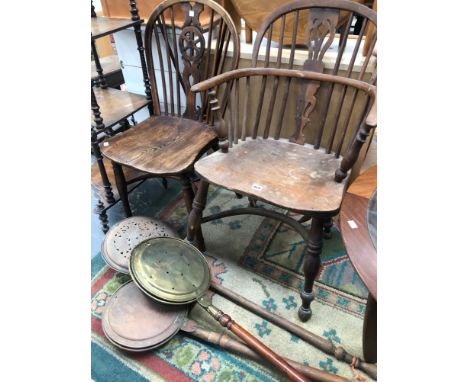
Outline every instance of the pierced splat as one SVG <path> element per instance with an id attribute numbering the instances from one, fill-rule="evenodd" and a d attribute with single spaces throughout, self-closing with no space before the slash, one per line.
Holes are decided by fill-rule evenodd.
<path id="1" fill-rule="evenodd" d="M 201 63 L 205 52 L 205 41 L 202 28 L 198 17 L 204 8 L 202 4 L 197 3 L 192 6 L 188 3 L 182 3 L 181 6 L 186 15 L 186 18 L 182 27 L 179 39 L 179 48 L 184 62 L 183 79 L 184 88 L 188 90 L 191 87 L 190 78 L 192 78 L 192 84 L 198 83 L 200 80 Z M 187 90 L 187 103 L 184 117 L 196 119 L 197 115 L 195 105 L 195 95 L 191 92 Z"/>
<path id="2" fill-rule="evenodd" d="M 325 53 L 331 45 L 334 39 L 336 27 L 339 16 L 339 9 L 309 9 L 308 27 L 307 31 L 309 50 L 308 58 L 303 65 L 303 70 L 313 71 L 322 73 L 324 69 L 323 58 Z M 305 144 L 305 137 L 303 132 L 310 119 L 309 117 L 316 105 L 316 99 L 315 95 L 320 85 L 317 81 L 304 81 L 301 86 L 300 96 L 297 103 L 296 132 L 290 137 L 290 141 L 300 144 Z"/>

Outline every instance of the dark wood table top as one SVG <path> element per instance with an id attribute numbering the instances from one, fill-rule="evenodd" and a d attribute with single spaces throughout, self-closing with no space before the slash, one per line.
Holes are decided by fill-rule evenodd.
<path id="1" fill-rule="evenodd" d="M 351 185 L 346 193 L 341 207 L 339 223 L 344 244 L 349 257 L 358 274 L 368 289 L 371 295 L 377 300 L 377 251 L 373 244 L 369 235 L 367 219 L 367 212 L 369 201 L 377 187 L 377 166 L 373 166 L 360 175 Z"/>

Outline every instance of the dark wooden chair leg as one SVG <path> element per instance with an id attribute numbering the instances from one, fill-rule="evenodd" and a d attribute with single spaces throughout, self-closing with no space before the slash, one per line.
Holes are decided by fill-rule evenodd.
<path id="1" fill-rule="evenodd" d="M 324 233 L 323 235 L 324 239 L 328 239 L 327 240 L 332 238 L 331 229 L 333 226 L 333 219 L 331 218 L 329 218 L 324 220 Z"/>
<path id="2" fill-rule="evenodd" d="M 249 205 L 251 207 L 257 207 L 256 203 L 256 199 L 252 197 L 248 197 Z"/>
<path id="3" fill-rule="evenodd" d="M 369 363 L 377 363 L 377 302 L 369 293 L 366 309 L 364 321 L 363 334 L 363 350 L 364 360 Z"/>
<path id="4" fill-rule="evenodd" d="M 305 277 L 304 286 L 300 293 L 302 301 L 302 305 L 299 309 L 298 314 L 301 321 L 305 322 L 311 317 L 312 313 L 310 306 L 314 298 L 312 291 L 314 282 L 319 270 L 321 262 L 320 256 L 321 254 L 323 242 L 323 227 L 324 221 L 323 219 L 313 218 L 311 224 L 308 241 L 305 254 L 304 265 L 304 269 L 303 267 Z"/>
<path id="5" fill-rule="evenodd" d="M 121 165 L 112 161 L 112 165 L 114 173 L 116 184 L 120 198 L 122 202 L 125 213 L 127 217 L 131 217 L 132 213 L 129 202 L 128 195 L 127 186 L 124 173 Z"/>
<path id="6" fill-rule="evenodd" d="M 201 220 L 203 213 L 203 211 L 206 205 L 209 183 L 201 180 L 198 188 L 197 193 L 193 202 L 193 207 L 190 213 L 189 217 L 187 233 L 187 240 L 191 243 L 195 245 L 201 252 L 206 250 L 201 228 Z"/>
<path id="7" fill-rule="evenodd" d="M 107 233 L 109 229 L 107 213 L 106 212 L 104 205 L 100 199 L 99 199 L 95 210 L 99 217 L 101 223 L 102 231 L 105 233 Z"/>
<path id="8" fill-rule="evenodd" d="M 181 179 L 183 196 L 186 208 L 188 213 L 190 213 L 192 209 L 192 204 L 195 196 L 193 190 L 191 182 L 189 178 L 185 177 Z"/>

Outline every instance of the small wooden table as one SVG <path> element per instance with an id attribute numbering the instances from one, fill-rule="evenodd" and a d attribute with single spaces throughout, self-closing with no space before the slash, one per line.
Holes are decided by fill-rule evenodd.
<path id="1" fill-rule="evenodd" d="M 363 333 L 363 345 L 364 359 L 368 362 L 374 363 L 377 362 L 377 252 L 372 239 L 369 233 L 369 227 L 367 219 L 369 202 L 376 191 L 377 185 L 377 166 L 373 166 L 360 175 L 351 185 L 347 191 L 343 200 L 340 215 L 339 223 L 342 236 L 345 247 L 350 260 L 361 279 L 369 290 L 369 294 L 365 314 Z"/>

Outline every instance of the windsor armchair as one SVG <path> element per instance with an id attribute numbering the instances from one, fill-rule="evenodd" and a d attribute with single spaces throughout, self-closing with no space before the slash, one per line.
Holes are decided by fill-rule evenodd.
<path id="1" fill-rule="evenodd" d="M 149 18 L 145 32 L 145 51 L 147 59 L 152 99 L 155 115 L 130 129 L 105 141 L 102 146 L 102 154 L 112 161 L 117 188 L 127 216 L 132 215 L 128 199 L 127 184 L 135 179 L 129 180 L 124 177 L 123 166 L 141 171 L 145 174 L 136 180 L 149 177 L 165 177 L 179 179 L 182 183 L 186 209 L 190 212 L 194 194 L 191 182 L 194 161 L 217 143 L 216 133 L 204 122 L 211 113 L 211 109 L 206 92 L 201 92 L 197 97 L 190 90 L 191 85 L 237 67 L 239 58 L 239 38 L 235 27 L 229 15 L 220 5 L 210 0 L 185 1 L 175 0 L 166 0 L 156 7 Z M 175 13 L 179 16 L 178 22 L 173 21 Z M 180 15 L 184 15 L 182 26 L 180 24 Z"/>
<path id="2" fill-rule="evenodd" d="M 205 251 L 201 233 L 201 223 L 224 217 L 241 214 L 254 214 L 279 219 L 297 231 L 307 242 L 304 263 L 305 282 L 301 293 L 302 305 L 299 310 L 299 318 L 305 322 L 311 315 L 312 289 L 315 278 L 319 270 L 324 224 L 339 212 L 349 173 L 367 137 L 376 125 L 376 87 L 360 80 L 314 72 L 271 68 L 246 68 L 222 74 L 193 86 L 192 91 L 208 91 L 214 111 L 213 125 L 219 137 L 220 150 L 195 162 L 195 171 L 201 179 L 189 218 L 187 239 Z M 293 106 L 299 101 L 303 88 L 320 87 L 319 91 L 326 92 L 332 87 L 332 100 L 339 98 L 342 92 L 348 92 L 347 99 L 349 108 L 330 113 L 327 109 L 317 107 L 311 115 L 309 130 L 302 135 L 304 128 L 291 139 L 281 138 L 282 130 L 300 117 Z M 213 184 L 284 209 L 312 217 L 310 230 L 291 217 L 270 209 L 255 207 L 237 208 L 203 218 L 209 184 Z M 323 135 L 331 130 L 329 142 L 336 139 L 340 141 L 349 136 L 350 143 L 344 155 L 332 145 L 317 138 Z M 224 116 L 219 105 L 219 99 L 227 99 L 228 108 Z M 355 96 L 362 102 L 348 103 Z"/>
<path id="3" fill-rule="evenodd" d="M 366 33 L 371 27 L 375 29 L 377 24 L 377 13 L 361 3 L 347 0 L 296 0 L 279 7 L 265 18 L 258 30 L 252 53 L 252 67 L 269 67 L 308 70 L 364 80 L 375 85 L 376 78 L 374 60 L 371 54 L 363 55 L 365 51 L 371 53 L 376 45 L 376 33 Z M 300 143 L 304 141 L 304 128 L 309 123 L 310 115 L 316 106 L 315 95 L 319 87 L 317 83 L 304 84 L 297 103 L 297 118 L 291 126 L 296 127 L 283 132 L 289 139 Z M 324 116 L 332 106 L 336 106 L 335 113 L 339 114 L 343 107 L 346 93 L 342 92 L 335 105 L 330 104 L 334 86 L 330 86 L 324 95 L 325 99 L 322 105 L 325 109 Z M 345 141 L 335 141 L 318 134 L 314 143 L 316 148 L 322 139 L 328 139 L 328 147 L 333 146 L 340 152 Z M 325 234 L 328 239 L 331 234 L 332 220 L 325 222 Z M 352 96 L 350 103 L 352 108 L 357 99 Z M 358 34 L 354 35 L 356 26 L 359 22 L 360 26 Z M 286 105 L 283 101 L 280 106 L 284 113 Z M 326 120 L 322 119 L 320 131 L 324 131 L 323 126 Z M 307 214 L 301 221 L 306 221 L 311 217 Z M 271 89 L 276 94 L 277 84 Z M 260 85 L 265 89 L 265 82 Z M 349 118 L 348 112 L 344 118 Z"/>

